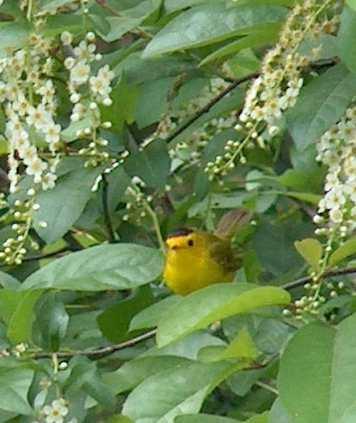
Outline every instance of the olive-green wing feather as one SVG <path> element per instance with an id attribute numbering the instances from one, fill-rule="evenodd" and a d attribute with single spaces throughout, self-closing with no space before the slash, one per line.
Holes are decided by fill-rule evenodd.
<path id="1" fill-rule="evenodd" d="M 229 242 L 221 239 L 213 235 L 210 235 L 209 248 L 210 254 L 212 258 L 222 266 L 227 273 L 232 272 L 236 270 L 241 266 L 241 262 L 234 254 L 232 250 Z"/>

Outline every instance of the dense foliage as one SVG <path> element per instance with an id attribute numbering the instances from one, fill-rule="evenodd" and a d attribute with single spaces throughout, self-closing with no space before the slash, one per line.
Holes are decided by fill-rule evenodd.
<path id="1" fill-rule="evenodd" d="M 78 422 L 145 423 L 350 423 L 356 421 L 356 317 L 355 313 L 356 197 L 356 0 L 35 0 L 2 0 L 0 10 L 0 183 L 1 264 L 0 281 L 0 422 L 74 423 Z M 238 208 L 248 209 L 254 217 L 231 241 L 242 261 L 233 283 L 213 285 L 183 297 L 171 294 L 162 281 L 166 235 L 182 226 L 214 232 L 225 213 Z"/>

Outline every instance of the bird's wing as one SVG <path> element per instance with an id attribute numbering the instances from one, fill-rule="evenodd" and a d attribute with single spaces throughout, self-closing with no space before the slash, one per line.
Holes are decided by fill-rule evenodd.
<path id="1" fill-rule="evenodd" d="M 215 236 L 211 236 L 209 243 L 209 251 L 212 258 L 223 267 L 226 272 L 232 272 L 238 269 L 241 263 L 234 255 L 229 242 L 224 240 L 222 240 Z"/>

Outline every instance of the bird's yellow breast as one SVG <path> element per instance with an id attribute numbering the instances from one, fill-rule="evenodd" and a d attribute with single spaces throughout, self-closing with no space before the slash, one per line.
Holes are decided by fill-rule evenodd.
<path id="1" fill-rule="evenodd" d="M 211 255 L 209 248 L 208 240 L 200 239 L 196 234 L 188 238 L 173 240 L 170 244 L 168 240 L 168 248 L 164 273 L 164 278 L 168 287 L 174 292 L 181 295 L 185 295 L 191 292 L 215 283 L 226 282 L 232 281 L 233 277 L 233 273 L 225 270 L 223 266 L 216 261 Z M 191 239 L 192 245 L 185 244 Z"/>

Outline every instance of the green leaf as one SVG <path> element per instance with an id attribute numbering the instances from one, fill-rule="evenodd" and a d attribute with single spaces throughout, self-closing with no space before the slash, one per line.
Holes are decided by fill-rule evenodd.
<path id="1" fill-rule="evenodd" d="M 356 0 L 346 0 L 346 4 L 351 8 L 354 10 L 356 10 Z"/>
<path id="2" fill-rule="evenodd" d="M 78 131 L 84 130 L 86 128 L 90 127 L 93 123 L 92 119 L 89 115 L 89 117 L 85 117 L 85 118 L 75 122 L 71 122 L 70 125 L 65 128 L 61 133 L 61 137 L 64 141 L 69 142 L 70 142 L 74 141 L 78 139 L 78 134 L 77 136 Z"/>
<path id="3" fill-rule="evenodd" d="M 46 0 L 42 0 L 39 6 L 42 12 L 55 12 L 58 8 L 66 5 L 72 2 L 70 1 L 72 0 L 54 0 L 50 1 Z"/>
<path id="4" fill-rule="evenodd" d="M 237 423 L 237 420 L 225 417 L 220 417 L 215 415 L 201 414 L 194 414 L 196 415 L 191 415 L 179 416 L 175 419 L 174 423 Z"/>
<path id="5" fill-rule="evenodd" d="M 0 22 L 0 34 L 1 44 L 0 49 L 4 51 L 6 49 L 11 48 L 18 49 L 24 46 L 27 42 L 28 38 L 31 28 L 28 24 L 23 22 L 19 23 L 15 22 Z"/>
<path id="6" fill-rule="evenodd" d="M 330 256 L 329 263 L 327 263 L 331 266 L 335 266 L 336 265 L 344 259 L 356 254 L 356 237 L 353 237 L 345 242 Z"/>
<path id="7" fill-rule="evenodd" d="M 281 25 L 279 23 L 267 25 L 265 29 L 261 31 L 257 31 L 237 40 L 222 47 L 210 54 L 206 57 L 200 62 L 199 66 L 203 66 L 209 64 L 213 62 L 224 60 L 228 57 L 238 53 L 240 51 L 247 48 L 255 48 L 263 46 L 272 43 L 277 40 Z"/>
<path id="8" fill-rule="evenodd" d="M 19 292 L 20 297 L 17 302 L 14 310 L 9 320 L 7 330 L 7 335 L 11 342 L 17 344 L 23 342 L 27 342 L 31 340 L 32 332 L 32 325 L 34 318 L 34 307 L 39 299 L 43 292 L 42 290 L 34 290 L 25 293 Z"/>
<path id="9" fill-rule="evenodd" d="M 36 321 L 37 325 L 35 334 L 39 340 L 34 341 L 39 344 L 44 349 L 48 351 L 58 351 L 61 342 L 66 334 L 69 321 L 69 317 L 66 311 L 63 303 L 58 300 L 56 293 L 50 292 L 41 300 L 39 305 L 37 308 L 37 317 Z"/>
<path id="10" fill-rule="evenodd" d="M 167 143 L 161 140 L 153 141 L 141 151 L 130 155 L 125 162 L 125 171 L 131 176 L 139 176 L 149 187 L 156 188 L 164 188 L 170 171 L 170 160 L 167 147 Z"/>
<path id="11" fill-rule="evenodd" d="M 113 101 L 112 105 L 108 107 L 102 107 L 101 112 L 104 120 L 112 121 L 112 129 L 118 133 L 122 132 L 125 122 L 131 124 L 134 120 L 134 114 L 139 96 L 139 89 L 135 86 L 127 84 L 125 79 L 121 78 L 115 86 L 111 94 L 111 97 Z"/>
<path id="12" fill-rule="evenodd" d="M 69 31 L 75 35 L 83 31 L 83 17 L 79 14 L 59 14 L 52 16 L 47 17 L 45 24 L 41 31 L 45 37 L 55 37 L 59 35 L 65 31 Z M 85 29 L 90 30 L 90 25 Z M 87 20 L 88 24 L 91 22 Z"/>
<path id="13" fill-rule="evenodd" d="M 131 390 L 137 386 L 149 377 L 159 372 L 171 369 L 173 370 L 179 366 L 188 366 L 192 361 L 186 358 L 166 355 L 168 356 L 158 356 L 140 357 L 127 362 L 114 372 L 104 374 L 103 377 L 104 382 L 117 394 Z"/>
<path id="14" fill-rule="evenodd" d="M 194 48 L 222 41 L 237 35 L 246 35 L 257 29 L 262 29 L 264 25 L 279 22 L 285 17 L 286 9 L 276 6 L 244 6 L 232 8 L 228 8 L 223 4 L 214 4 L 195 7 L 181 14 L 169 22 L 153 39 L 148 45 L 144 51 L 144 57 L 151 57 L 179 50 Z"/>
<path id="15" fill-rule="evenodd" d="M 238 358 L 252 361 L 256 359 L 259 354 L 255 344 L 252 339 L 248 331 L 244 327 L 238 334 L 236 338 L 232 341 L 221 355 L 222 359 Z"/>
<path id="16" fill-rule="evenodd" d="M 356 314 L 353 314 L 334 328 L 318 323 L 312 323 L 298 331 L 289 343 L 281 359 L 278 383 L 281 401 L 291 415 L 294 423 L 341 423 L 348 410 L 355 405 L 356 387 L 354 382 L 356 375 L 356 363 L 354 359 L 356 352 L 356 340 L 354 334 L 354 330 L 356 322 Z"/>
<path id="17" fill-rule="evenodd" d="M 356 71 L 356 57 L 355 59 L 356 51 L 356 4 L 354 0 L 353 1 L 353 5 L 350 4 L 350 0 L 345 6 L 341 15 L 341 23 L 337 38 L 337 42 L 340 56 L 343 63 L 347 66 L 349 70 L 355 73 Z"/>
<path id="18" fill-rule="evenodd" d="M 199 361 L 206 362 L 214 362 L 224 360 L 239 359 L 245 362 L 249 362 L 253 361 L 258 357 L 259 353 L 248 331 L 244 327 L 238 334 L 235 339 L 233 339 L 231 343 L 225 347 L 223 346 L 217 346 L 207 347 L 200 350 L 198 355 Z"/>
<path id="19" fill-rule="evenodd" d="M 135 7 L 128 9 L 124 10 L 119 16 L 110 16 L 106 19 L 110 26 L 110 30 L 106 33 L 100 32 L 101 35 L 105 41 L 110 42 L 114 41 L 122 37 L 122 35 L 135 28 L 145 21 L 158 15 L 163 0 L 147 0 L 141 2 Z"/>
<path id="20" fill-rule="evenodd" d="M 323 252 L 323 248 L 321 244 L 317 239 L 308 238 L 301 241 L 295 241 L 295 247 L 299 253 L 312 268 L 317 273 L 320 269 L 320 261 L 322 257 Z"/>
<path id="21" fill-rule="evenodd" d="M 136 335 L 132 334 L 129 335 L 129 325 L 132 317 L 153 302 L 153 296 L 151 290 L 147 287 L 142 287 L 131 297 L 123 300 L 116 304 L 108 308 L 98 316 L 97 320 L 101 331 L 107 339 L 114 343 L 118 343 L 128 339 Z M 112 325 L 114 321 L 116 325 Z"/>
<path id="22" fill-rule="evenodd" d="M 163 266 L 163 257 L 158 250 L 133 244 L 123 244 L 93 246 L 86 250 L 73 253 L 58 259 L 29 276 L 22 285 L 21 289 L 50 288 L 89 291 L 98 291 L 112 289 L 131 289 L 151 282 L 160 276 Z"/>
<path id="23" fill-rule="evenodd" d="M 0 366 L 0 409 L 9 412 L 15 412 L 16 414 L 27 415 L 31 415 L 33 411 L 28 402 L 27 395 L 33 379 L 34 371 L 23 366 L 22 367 L 18 366 L 14 367 Z"/>
<path id="24" fill-rule="evenodd" d="M 3 288 L 13 290 L 17 290 L 20 286 L 21 285 L 19 281 L 15 278 L 9 274 L 2 271 L 0 271 L 0 284 Z"/>
<path id="25" fill-rule="evenodd" d="M 78 170 L 67 174 L 60 178 L 55 187 L 50 190 L 40 192 L 35 201 L 40 205 L 40 209 L 34 214 L 34 227 L 42 239 L 48 243 L 54 242 L 61 238 L 73 225 L 77 221 L 84 209 L 92 194 L 92 187 L 101 170 L 100 168 L 92 169 L 88 168 Z M 46 227 L 42 227 L 43 222 L 46 222 Z"/>
<path id="26" fill-rule="evenodd" d="M 176 305 L 171 308 L 170 313 L 166 315 L 164 320 L 160 321 L 158 325 L 157 339 L 157 343 L 160 348 L 197 330 L 205 328 L 210 324 L 214 322 L 236 314 L 247 313 L 257 308 L 264 307 L 270 305 L 281 305 L 288 304 L 290 300 L 289 294 L 282 289 L 275 287 L 260 287 L 250 284 L 238 283 L 240 284 L 219 284 L 211 286 L 195 292 L 185 297 Z"/>
<path id="27" fill-rule="evenodd" d="M 270 413 L 268 423 L 294 423 L 294 422 L 283 405 L 280 399 L 278 398 L 274 403 L 270 411 Z"/>
<path id="28" fill-rule="evenodd" d="M 124 404 L 123 410 L 123 414 L 127 415 L 137 423 L 173 423 L 176 416 L 182 414 L 195 413 L 199 411 L 203 401 L 207 394 L 223 379 L 232 371 L 231 365 L 219 363 L 207 364 L 195 362 L 187 366 L 178 366 L 174 369 L 168 369 L 150 377 L 140 384 L 128 397 Z"/>
<path id="29" fill-rule="evenodd" d="M 298 149 L 303 150 L 313 143 L 334 124 L 338 121 L 343 114 L 350 103 L 354 95 L 354 89 L 356 82 L 356 76 L 349 72 L 345 65 L 339 64 L 330 69 L 303 88 L 295 106 L 287 115 L 288 126 L 296 145 Z"/>
<path id="30" fill-rule="evenodd" d="M 158 80 L 149 81 L 142 86 L 140 100 L 138 103 L 135 115 L 136 121 L 140 129 L 146 127 L 160 120 L 168 108 L 168 96 L 175 80 L 175 78 L 163 78 Z"/>
<path id="31" fill-rule="evenodd" d="M 258 415 L 254 416 L 246 421 L 245 423 L 268 423 L 268 412 L 265 412 L 265 413 Z"/>
<path id="32" fill-rule="evenodd" d="M 135 315 L 130 324 L 130 330 L 135 330 L 139 329 L 152 328 L 157 326 L 160 320 L 164 318 L 165 314 L 169 312 L 170 308 L 181 300 L 181 297 L 172 295 L 146 308 L 136 315 Z"/>

